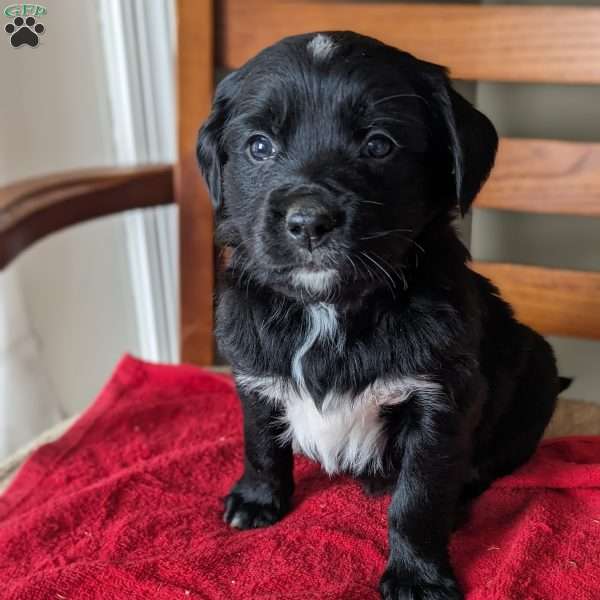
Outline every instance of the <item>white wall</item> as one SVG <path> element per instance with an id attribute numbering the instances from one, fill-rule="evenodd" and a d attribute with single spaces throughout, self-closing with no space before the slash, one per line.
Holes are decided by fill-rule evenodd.
<path id="1" fill-rule="evenodd" d="M 32 329 L 25 308 L 17 271 L 12 269 L 0 273 L 0 459 L 36 434 L 43 427 L 60 419 L 62 415 L 62 409 L 48 376 L 46 369 L 40 358 L 39 340 Z"/>
<path id="2" fill-rule="evenodd" d="M 24 255 L 17 264 L 25 304 L 34 330 L 40 342 L 41 357 L 65 413 L 69 415 L 80 411 L 88 405 L 106 380 L 121 355 L 125 352 L 138 353 L 136 324 L 127 257 L 127 248 L 122 217 L 113 217 L 74 227 L 43 241 Z"/>
<path id="3" fill-rule="evenodd" d="M 25 351 L 18 353 L 7 342 L 13 333 L 0 331 L 0 369 L 10 361 L 13 381 L 10 396 L 0 387 L 0 425 L 14 429 L 19 413 L 12 407 L 28 405 L 24 412 L 38 410 L 36 429 L 41 429 L 62 414 L 81 410 L 92 400 L 124 351 L 138 352 L 137 338 L 123 217 L 110 217 L 72 228 L 41 241 L 14 262 L 0 279 L 0 314 L 4 311 L 9 330 L 19 320 Z M 49 13 L 41 19 L 47 29 L 39 46 L 12 48 L 5 39 L 0 39 L 0 70 L 3 82 L 0 92 L 0 184 L 38 174 L 80 167 L 113 164 L 115 155 L 113 145 L 97 5 L 96 1 L 44 0 Z M 33 386 L 18 375 L 38 373 Z M 58 399 L 61 408 L 44 414 L 54 399 Z M 30 437 L 32 429 L 23 427 L 23 436 Z M 0 444 L 0 454 L 7 449 Z"/>

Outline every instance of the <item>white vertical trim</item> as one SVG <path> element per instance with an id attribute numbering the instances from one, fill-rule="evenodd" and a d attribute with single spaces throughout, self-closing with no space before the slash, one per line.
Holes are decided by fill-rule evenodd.
<path id="1" fill-rule="evenodd" d="M 144 162 L 173 162 L 176 154 L 173 42 L 173 9 L 171 0 L 156 0 L 150 3 L 139 0 L 124 2 L 117 0 L 100 0 L 100 6 L 110 103 L 112 108 L 113 137 L 117 159 L 121 164 L 132 164 Z M 176 206 L 127 213 L 125 225 L 136 312 L 139 344 L 143 358 L 165 362 L 176 362 L 179 358 L 178 329 L 178 279 Z"/>
<path id="2" fill-rule="evenodd" d="M 135 131 L 132 93 L 127 61 L 128 49 L 126 45 L 126 36 L 124 30 L 124 12 L 126 8 L 126 3 L 121 4 L 118 0 L 99 0 L 102 36 L 104 43 L 104 52 L 111 109 L 113 137 L 117 161 L 122 164 L 134 164 L 138 158 Z"/>

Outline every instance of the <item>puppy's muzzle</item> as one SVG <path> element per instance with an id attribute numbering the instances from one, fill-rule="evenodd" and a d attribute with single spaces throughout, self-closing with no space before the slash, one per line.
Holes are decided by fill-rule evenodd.
<path id="1" fill-rule="evenodd" d="M 311 251 L 326 241 L 331 234 L 340 224 L 341 220 L 339 214 L 320 203 L 318 198 L 311 196 L 306 196 L 294 201 L 287 211 L 285 218 L 286 229 L 289 237 L 298 247 Z"/>

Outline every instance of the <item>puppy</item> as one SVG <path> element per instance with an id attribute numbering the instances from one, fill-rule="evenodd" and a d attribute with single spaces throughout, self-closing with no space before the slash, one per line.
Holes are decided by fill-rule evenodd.
<path id="1" fill-rule="evenodd" d="M 289 511 L 294 485 L 292 471 L 294 449 L 319 462 L 327 473 L 352 473 L 370 490 L 392 491 L 389 513 L 389 560 L 379 586 L 385 599 L 452 599 L 462 597 L 450 566 L 447 545 L 461 502 L 485 489 L 494 478 L 508 473 L 530 458 L 552 414 L 560 385 L 552 350 L 541 336 L 517 321 L 493 284 L 468 268 L 469 254 L 451 225 L 454 217 L 466 213 L 493 165 L 498 136 L 491 122 L 451 88 L 445 69 L 353 32 L 330 32 L 289 37 L 263 51 L 218 84 L 211 114 L 199 134 L 198 158 L 214 204 L 217 242 L 231 249 L 231 258 L 220 283 L 216 331 L 220 350 L 232 366 L 244 410 L 245 471 L 225 501 L 225 522 L 241 529 L 269 526 Z"/>

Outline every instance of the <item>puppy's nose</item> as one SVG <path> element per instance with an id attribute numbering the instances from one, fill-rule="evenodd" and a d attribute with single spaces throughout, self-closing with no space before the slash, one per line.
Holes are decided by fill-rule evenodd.
<path id="1" fill-rule="evenodd" d="M 296 243 L 305 247 L 310 251 L 321 243 L 328 234 L 335 229 L 337 225 L 337 221 L 334 215 L 322 207 L 316 206 L 292 206 L 288 211 L 286 217 L 286 225 L 288 233 Z"/>

